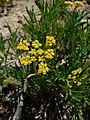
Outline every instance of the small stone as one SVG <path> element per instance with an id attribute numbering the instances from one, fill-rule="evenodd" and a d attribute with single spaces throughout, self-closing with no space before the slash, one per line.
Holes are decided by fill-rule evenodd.
<path id="1" fill-rule="evenodd" d="M 15 55 L 15 54 L 14 50 L 10 48 L 9 50 L 9 54 L 14 55 Z"/>
<path id="2" fill-rule="evenodd" d="M 7 24 L 6 23 L 2 26 L 6 28 L 7 28 Z"/>
<path id="3" fill-rule="evenodd" d="M 15 59 L 15 55 L 11 55 L 11 58 L 14 59 Z"/>
<path id="4" fill-rule="evenodd" d="M 7 16 L 8 15 L 7 8 L 4 8 L 4 15 Z"/>
<path id="5" fill-rule="evenodd" d="M 3 13 L 4 12 L 3 8 L 0 7 L 0 13 Z"/>
<path id="6" fill-rule="evenodd" d="M 15 6 L 11 3 L 6 5 L 8 6 L 6 7 L 10 7 L 8 8 Z"/>

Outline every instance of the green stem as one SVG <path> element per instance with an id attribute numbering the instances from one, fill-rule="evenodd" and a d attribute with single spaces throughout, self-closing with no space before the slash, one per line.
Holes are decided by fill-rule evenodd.
<path id="1" fill-rule="evenodd" d="M 32 74 L 30 74 L 26 77 L 29 78 L 36 75 L 36 73 Z"/>

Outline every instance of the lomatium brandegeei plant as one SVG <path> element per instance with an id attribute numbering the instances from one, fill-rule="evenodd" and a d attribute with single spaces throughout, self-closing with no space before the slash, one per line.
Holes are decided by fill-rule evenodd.
<path id="1" fill-rule="evenodd" d="M 87 19 L 86 23 L 81 21 L 85 18 L 86 13 L 78 11 L 78 9 L 84 5 L 82 2 L 76 1 L 75 2 L 59 0 L 50 0 L 52 1 L 49 6 L 48 2 L 44 3 L 45 2 L 40 2 L 36 0 L 39 10 L 40 8 L 41 15 L 40 20 L 37 21 L 33 8 L 31 11 L 27 10 L 29 17 L 29 18 L 25 17 L 26 22 L 23 26 L 26 33 L 24 37 L 18 40 L 19 41 L 20 41 L 16 47 L 17 48 L 16 53 L 15 64 L 16 62 L 16 67 L 12 67 L 12 71 L 8 66 L 4 71 L 7 71 L 6 77 L 4 82 L 3 83 L 9 82 L 10 83 L 12 79 L 12 77 L 8 77 L 11 79 L 7 79 L 7 76 L 9 76 L 9 74 L 18 81 L 19 81 L 20 88 L 25 92 L 30 93 L 29 96 L 30 95 L 36 98 L 41 97 L 41 101 L 42 101 L 46 104 L 47 108 L 46 113 L 48 113 L 49 107 L 48 105 L 53 105 L 55 109 L 58 113 L 59 117 L 55 118 L 55 120 L 60 117 L 60 113 L 57 111 L 62 111 L 62 113 L 65 113 L 70 110 L 70 115 L 69 119 L 71 119 L 75 120 L 81 117 L 81 110 L 83 113 L 83 108 L 85 108 L 89 102 L 88 98 L 89 98 L 90 95 L 88 91 L 90 88 L 89 86 L 90 82 L 90 74 L 89 76 L 90 70 L 90 58 L 88 57 L 90 53 L 90 28 L 88 20 Z M 12 35 L 12 42 L 17 40 Z M 47 97 L 47 102 L 45 101 L 44 101 Z M 3 76 L 4 72 L 1 71 Z M 17 61 L 18 63 L 20 65 L 17 65 Z M 63 112 L 64 108 L 66 110 Z M 50 103 L 48 103 L 48 100 L 49 100 Z M 7 64 L 5 64 L 6 68 Z M 0 49 L 2 46 L 1 44 Z M 57 108 L 56 106 L 57 103 Z"/>

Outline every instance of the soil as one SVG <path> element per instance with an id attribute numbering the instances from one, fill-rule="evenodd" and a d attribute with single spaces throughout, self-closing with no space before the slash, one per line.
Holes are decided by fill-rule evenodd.
<path id="1" fill-rule="evenodd" d="M 38 16 L 39 11 L 37 7 L 35 5 L 34 0 L 14 0 L 12 4 L 8 5 L 5 7 L 3 13 L 1 10 L 0 17 L 0 32 L 2 32 L 2 34 L 6 39 L 9 35 L 9 32 L 7 26 L 8 23 L 13 29 L 14 30 L 18 29 L 18 33 L 19 35 L 22 34 L 22 27 L 20 23 L 19 22 L 20 20 L 24 20 L 24 19 L 23 15 L 27 15 L 26 11 L 26 7 L 29 9 L 33 8 L 31 7 L 34 6 L 35 11 Z"/>

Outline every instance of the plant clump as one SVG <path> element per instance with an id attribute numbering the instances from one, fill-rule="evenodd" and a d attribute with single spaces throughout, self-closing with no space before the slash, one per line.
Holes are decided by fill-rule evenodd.
<path id="1" fill-rule="evenodd" d="M 59 0 L 51 0 L 49 2 L 42 0 L 35 0 L 35 4 L 36 4 L 41 14 L 40 19 L 38 19 L 33 7 L 30 11 L 27 7 L 26 9 L 28 17 L 24 16 L 25 22 L 20 21 L 23 28 L 24 32 L 23 36 L 19 37 L 18 38 L 17 31 L 13 32 L 9 25 L 8 28 L 10 33 L 10 37 L 8 41 L 5 41 L 1 33 L 0 36 L 0 89 L 2 94 L 4 89 L 4 94 L 11 93 L 14 97 L 16 101 L 16 106 L 19 106 L 16 99 L 20 99 L 20 95 L 23 95 L 23 99 L 24 105 L 22 109 L 23 113 L 22 114 L 22 119 L 33 120 L 59 120 L 63 119 L 72 120 L 81 120 L 90 118 L 89 112 L 90 110 L 90 68 L 90 24 L 85 11 L 80 11 L 78 8 L 83 6 L 83 3 L 78 1 L 73 2 L 69 1 Z M 14 56 L 13 58 L 11 53 L 10 49 L 13 51 Z M 15 105 L 12 105 L 12 110 L 15 109 Z M 10 90 L 7 93 L 7 88 Z M 5 45 L 7 44 L 7 50 Z"/>

